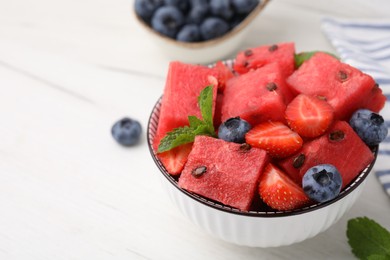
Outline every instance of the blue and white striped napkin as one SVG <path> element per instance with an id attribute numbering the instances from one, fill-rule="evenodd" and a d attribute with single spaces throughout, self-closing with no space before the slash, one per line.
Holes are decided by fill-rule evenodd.
<path id="1" fill-rule="evenodd" d="M 322 30 L 335 48 L 343 61 L 359 69 L 372 76 L 380 86 L 387 98 L 386 106 L 380 113 L 384 118 L 388 127 L 390 127 L 390 20 L 351 20 L 335 18 L 323 18 L 322 23 Z M 382 184 L 385 191 L 390 197 L 390 135 L 380 145 L 378 157 L 374 169 L 379 180 Z"/>

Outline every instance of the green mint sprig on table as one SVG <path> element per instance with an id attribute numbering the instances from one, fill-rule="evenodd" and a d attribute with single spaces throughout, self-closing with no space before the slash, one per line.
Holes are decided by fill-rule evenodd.
<path id="1" fill-rule="evenodd" d="M 359 218 L 349 219 L 347 226 L 347 232 L 348 242 L 350 245 L 355 256 L 360 259 L 375 260 L 390 260 L 390 232 L 384 228 L 379 224 L 373 220 L 366 217 L 357 217 Z"/>
<path id="2" fill-rule="evenodd" d="M 308 60 L 315 54 L 319 52 L 325 53 L 334 57 L 338 59 L 340 58 L 331 53 L 323 51 L 311 51 L 309 52 L 303 52 L 295 54 L 294 53 L 295 67 L 298 68 L 299 68 L 304 62 Z"/>
<path id="3" fill-rule="evenodd" d="M 213 123 L 212 111 L 213 99 L 213 86 L 206 86 L 201 92 L 198 98 L 198 102 L 200 109 L 202 119 L 192 115 L 188 116 L 189 126 L 180 127 L 173 130 L 167 133 L 165 137 L 160 141 L 157 152 L 160 153 L 170 150 L 181 145 L 193 142 L 196 135 L 201 135 L 216 136 L 215 131 Z"/>

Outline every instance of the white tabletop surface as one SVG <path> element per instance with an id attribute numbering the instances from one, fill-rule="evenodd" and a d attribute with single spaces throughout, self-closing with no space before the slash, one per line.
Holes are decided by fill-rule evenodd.
<path id="1" fill-rule="evenodd" d="M 390 201 L 383 191 L 375 176 L 371 174 L 361 196 L 352 208 L 334 226 L 312 239 L 291 246 L 265 249 L 236 246 L 211 237 L 187 220 L 173 205 L 164 193 L 157 177 L 158 171 L 150 156 L 146 141 L 145 129 L 150 111 L 163 90 L 169 60 L 138 26 L 130 12 L 133 2 L 126 0 L 18 0 L 4 1 L 0 3 L 0 222 L 0 259 L 95 259 L 354 259 L 346 239 L 346 224 L 349 219 L 359 216 L 371 217 L 390 230 Z M 304 0 L 272 0 L 260 16 L 241 48 L 293 40 L 298 51 L 315 50 L 335 51 L 320 30 L 320 20 L 322 16 L 378 18 L 389 16 L 390 10 L 384 0 L 364 1 L 343 0 L 316 1 Z M 115 143 L 110 134 L 111 125 L 125 115 L 140 120 L 144 130 L 141 144 L 132 148 L 123 148 Z"/>

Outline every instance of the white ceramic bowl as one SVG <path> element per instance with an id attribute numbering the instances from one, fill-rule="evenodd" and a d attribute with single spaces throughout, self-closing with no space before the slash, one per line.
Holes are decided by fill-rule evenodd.
<path id="1" fill-rule="evenodd" d="M 267 5 L 270 0 L 262 0 L 260 4 L 238 25 L 232 30 L 227 33 L 223 36 L 212 40 L 193 43 L 181 42 L 162 35 L 155 31 L 148 25 L 134 12 L 135 18 L 148 34 L 153 42 L 155 42 L 170 59 L 191 63 L 208 63 L 225 58 L 230 54 L 235 53 L 243 41 L 250 30 L 251 26 L 262 9 Z"/>
<path id="2" fill-rule="evenodd" d="M 161 98 L 154 107 L 149 120 L 147 132 L 148 143 L 152 158 L 160 171 L 157 173 L 165 190 L 173 202 L 180 210 L 185 215 L 193 222 L 210 234 L 221 239 L 235 244 L 253 247 L 274 247 L 288 245 L 308 239 L 324 231 L 339 220 L 351 207 L 360 195 L 365 185 L 365 179 L 372 168 L 375 161 L 360 173 L 353 182 L 349 185 L 333 200 L 324 203 L 320 203 L 296 210 L 284 212 L 270 211 L 254 211 L 244 212 L 209 200 L 180 188 L 177 183 L 177 179 L 169 174 L 156 156 L 152 143 L 156 132 L 160 110 L 161 102 Z M 378 147 L 375 147 L 374 152 L 376 159 Z"/>

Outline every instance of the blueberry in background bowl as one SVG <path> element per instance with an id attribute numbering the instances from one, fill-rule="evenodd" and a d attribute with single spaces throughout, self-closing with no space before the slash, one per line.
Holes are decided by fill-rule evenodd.
<path id="1" fill-rule="evenodd" d="M 156 10 L 164 4 L 164 1 L 162 0 L 156 0 L 142 1 L 136 0 L 134 8 L 135 8 L 135 12 L 146 22 L 149 23 L 152 16 Z"/>
<path id="2" fill-rule="evenodd" d="M 181 27 L 184 23 L 184 17 L 181 11 L 177 7 L 173 6 L 162 6 L 156 10 L 153 16 L 152 15 L 151 25 L 154 30 L 164 35 L 172 38 L 176 37 L 177 33 Z"/>
<path id="3" fill-rule="evenodd" d="M 260 4 L 260 0 L 187 0 L 183 1 L 171 0 L 135 0 L 135 12 L 144 22 L 154 30 L 159 33 L 170 38 L 180 41 L 193 42 L 200 42 L 220 37 L 238 25 L 237 18 L 243 19 L 247 16 Z M 201 31 L 200 37 L 183 37 L 182 33 L 180 38 L 178 32 L 187 25 L 191 25 L 192 32 L 197 25 Z"/>
<path id="4" fill-rule="evenodd" d="M 270 0 L 186 0 L 182 1 L 174 0 L 136 0 L 134 6 L 134 14 L 136 19 L 149 35 L 152 39 L 163 51 L 171 59 L 178 59 L 184 62 L 195 63 L 209 63 L 216 60 L 225 58 L 230 54 L 236 51 L 245 38 L 257 16 Z"/>

